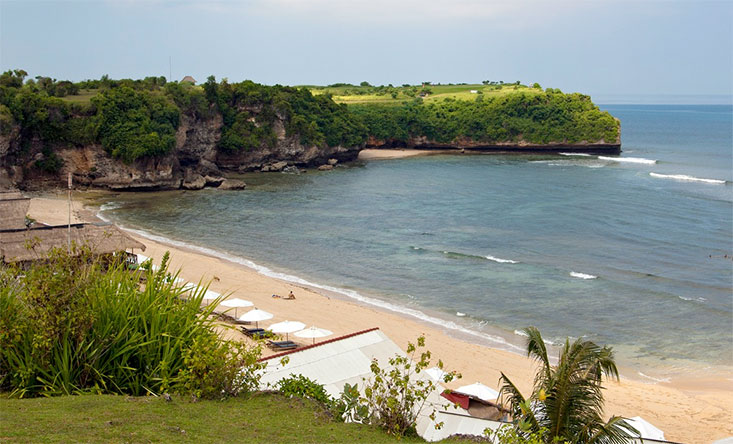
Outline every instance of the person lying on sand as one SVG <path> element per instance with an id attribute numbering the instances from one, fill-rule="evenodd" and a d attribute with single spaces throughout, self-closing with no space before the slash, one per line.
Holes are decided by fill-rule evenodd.
<path id="1" fill-rule="evenodd" d="M 291 290 L 288 295 L 285 297 L 275 294 L 272 295 L 272 298 L 280 298 L 286 300 L 295 300 L 296 298 L 293 292 Z"/>

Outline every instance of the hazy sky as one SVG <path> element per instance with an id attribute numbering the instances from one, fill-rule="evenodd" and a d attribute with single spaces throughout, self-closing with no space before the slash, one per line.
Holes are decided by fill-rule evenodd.
<path id="1" fill-rule="evenodd" d="M 233 81 L 248 79 L 267 84 L 324 84 L 367 81 L 373 84 L 433 82 L 478 82 L 484 80 L 538 82 L 543 86 L 588 93 L 595 96 L 646 94 L 680 94 L 731 95 L 733 87 L 733 1 L 611 1 L 349 0 L 151 1 L 137 0 L 101 1 L 0 1 L 0 69 L 24 68 L 31 76 L 47 75 L 60 79 L 80 80 L 109 74 L 113 78 L 139 78 L 150 75 L 169 75 L 169 56 L 172 61 L 172 77 L 177 80 L 188 74 L 202 82 L 210 74 Z"/>

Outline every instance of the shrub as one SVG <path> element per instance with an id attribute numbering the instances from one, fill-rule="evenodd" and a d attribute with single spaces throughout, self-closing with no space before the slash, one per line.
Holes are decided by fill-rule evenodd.
<path id="1" fill-rule="evenodd" d="M 18 397 L 86 393 L 105 393 L 138 395 L 163 393 L 169 391 L 207 395 L 214 392 L 230 395 L 250 390 L 257 382 L 254 375 L 259 350 L 246 350 L 218 340 L 211 314 L 217 303 L 201 306 L 206 287 L 198 287 L 186 298 L 181 297 L 186 290 L 167 271 L 167 254 L 156 272 L 150 268 L 129 271 L 120 257 L 104 261 L 93 255 L 89 248 L 74 246 L 70 255 L 64 250 L 55 250 L 43 261 L 39 261 L 26 270 L 13 267 L 0 269 L 0 389 Z M 191 383 L 191 375 L 209 376 L 209 370 L 214 377 L 201 382 L 199 386 Z M 242 372 L 233 368 L 235 363 L 245 366 Z"/>
<path id="2" fill-rule="evenodd" d="M 282 379 L 275 384 L 278 391 L 287 396 L 292 396 L 312 399 L 321 403 L 325 406 L 330 409 L 334 406 L 334 400 L 326 391 L 322 385 L 300 374 Z"/>
<path id="3" fill-rule="evenodd" d="M 179 382 L 182 386 L 184 392 L 189 393 L 198 398 L 211 399 L 223 398 L 245 394 L 250 394 L 258 389 L 261 374 L 258 370 L 264 368 L 265 364 L 257 362 L 262 350 L 258 347 L 247 347 L 243 342 L 229 341 L 221 341 L 212 336 L 204 336 L 195 340 L 194 344 L 184 352 L 184 366 L 179 373 Z"/>
<path id="4" fill-rule="evenodd" d="M 366 406 L 369 410 L 369 422 L 380 426 L 390 434 L 397 436 L 402 436 L 414 433 L 417 420 L 426 406 L 428 397 L 438 386 L 429 378 L 421 378 L 417 375 L 430 366 L 431 355 L 430 351 L 417 352 L 426 345 L 424 336 L 420 336 L 417 341 L 417 345 L 409 343 L 407 349 L 407 355 L 397 355 L 389 359 L 389 367 L 382 368 L 377 359 L 373 360 L 371 365 L 372 379 L 365 384 L 364 397 L 360 399 L 361 404 Z M 444 377 L 444 382 L 448 382 L 460 376 L 454 372 L 447 372 Z M 435 406 L 429 406 L 433 409 L 429 416 L 434 421 L 436 411 Z M 437 423 L 435 428 L 440 428 L 443 424 Z M 443 365 L 439 360 L 438 367 L 442 369 Z"/>

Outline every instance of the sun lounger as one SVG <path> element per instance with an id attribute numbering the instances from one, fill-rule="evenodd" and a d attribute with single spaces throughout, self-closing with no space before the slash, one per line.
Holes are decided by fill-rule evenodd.
<path id="1" fill-rule="evenodd" d="M 265 330 L 261 328 L 257 328 L 249 329 L 245 327 L 241 327 L 241 331 L 246 335 L 255 338 L 257 338 L 265 335 Z"/>
<path id="2" fill-rule="evenodd" d="M 267 343 L 268 347 L 269 347 L 275 350 L 290 350 L 294 349 L 298 347 L 297 344 L 292 341 L 268 341 Z"/>

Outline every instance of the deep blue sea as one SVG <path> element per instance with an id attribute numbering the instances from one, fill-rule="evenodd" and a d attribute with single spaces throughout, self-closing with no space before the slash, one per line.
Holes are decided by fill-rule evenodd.
<path id="1" fill-rule="evenodd" d="M 247 175 L 247 190 L 122 194 L 109 197 L 103 215 L 120 224 L 255 262 L 262 272 L 316 285 L 442 326 L 467 339 L 511 349 L 524 341 L 517 331 L 531 324 L 540 328 L 545 338 L 557 343 L 567 337 L 585 337 L 614 346 L 620 363 L 660 379 L 694 369 L 732 368 L 733 352 L 733 108 L 727 105 L 601 105 L 622 122 L 622 152 L 620 161 L 592 156 L 563 156 L 443 155 L 357 163 L 327 172 Z"/>

